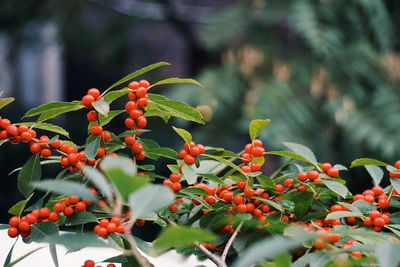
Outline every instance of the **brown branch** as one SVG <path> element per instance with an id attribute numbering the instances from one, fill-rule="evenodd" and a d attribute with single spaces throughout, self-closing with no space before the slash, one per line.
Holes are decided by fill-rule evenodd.
<path id="1" fill-rule="evenodd" d="M 243 225 L 243 222 L 241 222 L 237 227 L 232 235 L 228 241 L 225 247 L 221 257 L 221 260 L 225 263 L 227 255 L 228 255 L 229 250 L 232 245 L 234 240 L 239 232 Z"/>

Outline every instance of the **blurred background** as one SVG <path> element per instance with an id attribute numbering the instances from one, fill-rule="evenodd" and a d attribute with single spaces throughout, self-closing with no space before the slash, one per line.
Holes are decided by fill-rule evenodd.
<path id="1" fill-rule="evenodd" d="M 400 1 L 378 0 L 293 0 L 289 1 L 251 0 L 201 0 L 68 0 L 26 0 L 22 1 L 0 0 L 0 88 L 6 96 L 14 96 L 18 100 L 0 111 L 0 115 L 17 122 L 27 109 L 51 101 L 69 101 L 81 98 L 89 88 L 95 87 L 103 90 L 124 75 L 144 66 L 161 61 L 171 62 L 173 67 L 164 67 L 144 76 L 151 82 L 169 77 L 196 78 L 205 88 L 190 86 L 158 87 L 156 92 L 186 102 L 202 111 L 207 121 L 206 127 L 176 120 L 172 122 L 193 132 L 196 142 L 214 146 L 222 146 L 238 152 L 248 140 L 248 123 L 253 118 L 269 118 L 273 120 L 261 136 L 268 150 L 283 150 L 282 141 L 291 141 L 310 146 L 320 162 L 328 161 L 348 166 L 353 159 L 361 157 L 377 158 L 392 163 L 399 158 L 400 123 Z M 2 183 L 0 190 L 0 222 L 8 222 L 7 210 L 23 196 L 17 191 L 16 174 L 8 176 L 9 172 L 23 164 L 30 156 L 29 147 L 22 145 L 3 144 L 0 151 L 0 172 Z M 86 126 L 85 111 L 71 113 L 50 122 L 63 126 L 71 132 L 71 139 L 82 145 Z M 177 149 L 182 146 L 181 140 L 159 119 L 151 118 L 148 126 L 153 130 L 147 137 L 154 138 L 162 145 Z M 343 175 L 356 193 L 372 185 L 368 174 L 359 168 Z M 108 128 L 122 132 L 123 114 Z M 279 163 L 277 158 L 269 158 L 265 167 L 267 173 Z M 44 176 L 50 177 L 60 169 L 47 167 Z"/>

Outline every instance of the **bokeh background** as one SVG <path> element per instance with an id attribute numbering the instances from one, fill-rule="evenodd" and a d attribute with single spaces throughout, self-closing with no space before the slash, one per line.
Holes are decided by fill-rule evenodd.
<path id="1" fill-rule="evenodd" d="M 171 122 L 193 132 L 196 141 L 206 145 L 221 146 L 239 152 L 248 140 L 247 132 L 249 121 L 256 118 L 271 118 L 272 122 L 261 136 L 268 150 L 283 149 L 281 141 L 290 141 L 307 145 L 314 151 L 320 162 L 328 161 L 348 166 L 352 159 L 369 156 L 392 163 L 399 158 L 400 122 L 400 2 L 391 0 L 289 0 L 241 0 L 148 0 L 23 0 L 0 0 L 0 89 L 5 91 L 4 95 L 16 97 L 17 101 L 0 111 L 0 115 L 16 122 L 30 108 L 51 101 L 69 101 L 82 98 L 88 88 L 96 87 L 103 90 L 124 75 L 144 66 L 161 61 L 171 62 L 173 67 L 164 67 L 144 76 L 151 82 L 170 77 L 194 77 L 203 84 L 204 89 L 189 85 L 157 88 L 157 92 L 174 99 L 185 101 L 201 110 L 207 120 L 206 127 L 176 120 Z M 22 197 L 16 186 L 16 174 L 9 176 L 9 172 L 23 164 L 30 156 L 29 147 L 22 145 L 3 144 L 0 151 L 0 222 L 6 222 L 9 217 L 7 210 Z M 71 138 L 79 144 L 83 143 L 86 126 L 84 111 L 71 113 L 50 121 L 71 131 Z M 148 136 L 157 140 L 162 145 L 178 149 L 183 143 L 160 119 L 151 118 L 148 126 L 153 130 Z M 359 169 L 343 175 L 355 193 L 372 185 L 367 173 Z M 110 125 L 110 129 L 122 131 L 123 115 Z M 279 162 L 273 157 L 268 159 L 265 169 L 267 173 Z M 44 176 L 50 177 L 58 171 L 57 167 L 46 168 Z"/>

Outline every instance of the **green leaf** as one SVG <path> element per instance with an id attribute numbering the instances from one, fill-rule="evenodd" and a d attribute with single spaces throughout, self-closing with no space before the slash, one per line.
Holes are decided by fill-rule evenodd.
<path id="1" fill-rule="evenodd" d="M 243 252 L 242 256 L 237 258 L 232 265 L 232 267 L 236 267 L 251 266 L 259 262 L 264 259 L 269 258 L 274 258 L 274 257 L 287 252 L 292 249 L 298 246 L 301 246 L 302 242 L 304 242 L 311 239 L 310 235 L 299 230 L 299 233 L 296 239 L 281 236 L 277 236 L 266 238 L 253 244 L 249 247 Z"/>
<path id="2" fill-rule="evenodd" d="M 375 165 L 364 165 L 364 166 L 372 178 L 374 183 L 374 185 L 379 185 L 384 175 L 384 174 L 383 170 L 379 167 Z"/>
<path id="3" fill-rule="evenodd" d="M 272 200 L 261 198 L 263 197 L 256 197 L 256 196 L 252 198 L 257 199 L 267 204 L 281 212 L 283 211 L 282 207 L 277 203 Z"/>
<path id="4" fill-rule="evenodd" d="M 198 86 L 203 87 L 200 83 L 195 80 L 191 79 L 173 78 L 169 78 L 162 80 L 155 83 L 150 86 L 153 87 L 160 85 L 169 84 L 171 84 L 186 83 L 198 85 Z"/>
<path id="5" fill-rule="evenodd" d="M 72 251 L 76 251 L 83 248 L 88 247 L 108 247 L 110 246 L 101 239 L 94 233 L 82 233 L 77 232 L 73 233 L 66 233 L 58 235 L 49 236 L 46 242 L 62 245 L 68 250 Z"/>
<path id="6" fill-rule="evenodd" d="M 197 175 L 193 166 L 190 166 L 186 164 L 185 163 L 182 167 L 182 171 L 184 179 L 186 180 L 189 185 L 190 185 L 194 184 L 197 180 Z"/>
<path id="7" fill-rule="evenodd" d="M 145 149 L 146 155 L 147 155 L 152 158 L 156 157 L 157 158 L 160 156 L 176 160 L 179 160 L 180 158 L 177 152 L 172 149 L 168 148 L 160 148 L 162 147 L 158 148 Z"/>
<path id="8" fill-rule="evenodd" d="M 18 176 L 18 188 L 21 193 L 27 198 L 32 193 L 34 189 L 32 185 L 33 182 L 38 181 L 41 177 L 41 168 L 39 155 L 33 155 L 23 166 Z"/>
<path id="9" fill-rule="evenodd" d="M 397 266 L 400 262 L 400 252 L 399 254 L 400 248 L 400 244 L 398 244 L 387 242 L 383 242 L 379 244 L 378 245 L 376 249 L 375 255 L 378 260 L 378 261 L 382 267 L 393 267 Z"/>
<path id="10" fill-rule="evenodd" d="M 107 116 L 105 116 L 101 114 L 99 114 L 99 119 L 101 127 L 102 126 L 104 126 L 111 122 L 115 117 L 124 112 L 126 111 L 124 110 L 111 110 L 113 111 L 109 111 Z M 96 122 L 93 122 L 89 124 L 92 125 L 96 124 Z"/>
<path id="11" fill-rule="evenodd" d="M 0 98 L 0 109 L 1 109 L 15 100 L 15 98 L 11 97 L 7 97 L 9 98 Z"/>
<path id="12" fill-rule="evenodd" d="M 312 192 L 298 192 L 291 197 L 291 200 L 295 203 L 295 207 L 294 212 L 298 220 L 302 220 L 311 206 L 314 201 L 313 194 Z"/>
<path id="13" fill-rule="evenodd" d="M 327 266 L 327 265 L 331 260 L 331 258 L 325 250 L 321 251 L 319 251 L 312 253 L 306 254 L 301 257 L 295 261 L 292 265 L 292 267 L 302 267 L 306 266 L 315 267 L 322 267 Z"/>
<path id="14" fill-rule="evenodd" d="M 16 216 L 20 216 L 25 207 L 28 202 L 29 199 L 25 199 L 27 200 L 22 200 L 13 205 L 8 211 L 8 213 Z"/>
<path id="15" fill-rule="evenodd" d="M 110 108 L 109 104 L 105 101 L 96 101 L 92 103 L 93 108 L 100 114 L 106 117 L 107 117 L 110 110 Z"/>
<path id="16" fill-rule="evenodd" d="M 344 198 L 346 198 L 349 192 L 346 186 L 338 182 L 330 180 L 324 179 L 322 180 L 327 187 L 334 192 Z"/>
<path id="17" fill-rule="evenodd" d="M 56 245 L 52 243 L 50 243 L 49 246 L 50 253 L 52 257 L 54 265 L 56 266 L 54 267 L 59 267 L 58 258 L 57 254 Z"/>
<path id="18" fill-rule="evenodd" d="M 250 122 L 249 131 L 250 139 L 253 140 L 257 138 L 257 137 L 263 129 L 265 127 L 269 124 L 270 120 L 271 119 L 256 119 L 258 120 L 253 120 Z"/>
<path id="19" fill-rule="evenodd" d="M 197 228 L 193 228 L 186 226 L 180 226 L 169 226 L 164 230 L 161 233 L 157 239 L 153 243 L 155 248 L 162 249 L 166 249 L 179 246 L 188 245 L 192 244 L 196 242 L 213 242 L 217 240 L 217 237 L 213 233 Z"/>
<path id="20" fill-rule="evenodd" d="M 21 261 L 35 252 L 39 250 L 44 248 L 45 247 L 41 247 L 37 248 L 31 251 L 20 257 L 11 263 L 10 263 L 6 265 L 3 266 L 5 267 L 11 267 L 15 265 Z"/>
<path id="21" fill-rule="evenodd" d="M 192 141 L 192 135 L 187 131 L 183 129 L 174 127 L 173 125 L 172 127 L 175 131 L 176 132 L 178 133 L 187 144 L 190 144 Z"/>
<path id="22" fill-rule="evenodd" d="M 283 142 L 283 144 L 287 147 L 293 152 L 305 158 L 309 162 L 313 164 L 314 166 L 318 166 L 318 164 L 315 156 L 311 150 L 307 147 L 303 145 L 295 143 L 287 142 Z"/>
<path id="23" fill-rule="evenodd" d="M 91 181 L 108 200 L 110 200 L 114 197 L 111 196 L 113 195 L 111 189 L 110 185 L 107 180 L 105 176 L 99 171 L 95 168 L 89 167 L 84 167 L 84 174 L 85 172 L 87 178 Z"/>
<path id="24" fill-rule="evenodd" d="M 131 90 L 127 88 L 124 88 L 124 89 L 112 91 L 105 94 L 103 98 L 104 100 L 105 101 L 109 103 L 109 104 L 115 100 L 129 93 Z"/>
<path id="25" fill-rule="evenodd" d="M 97 217 L 93 214 L 89 212 L 83 211 L 79 211 L 81 212 L 76 212 L 71 216 L 66 218 L 65 225 L 67 226 L 80 225 L 92 222 L 98 222 L 98 221 Z"/>
<path id="26" fill-rule="evenodd" d="M 127 75 L 121 79 L 116 82 L 108 88 L 107 89 L 105 92 L 106 92 L 119 85 L 133 79 L 134 78 L 147 72 L 156 68 L 167 65 L 171 65 L 170 63 L 164 62 L 160 62 L 148 66 L 138 70 L 132 73 Z"/>
<path id="27" fill-rule="evenodd" d="M 18 238 L 17 238 L 14 243 L 10 250 L 9 251 L 6 258 L 3 266 L 4 266 L 8 265 L 11 261 L 11 257 L 12 257 L 13 250 L 15 246 L 18 241 Z M 7 224 L 7 228 L 4 229 L 8 229 L 9 226 Z"/>
<path id="28" fill-rule="evenodd" d="M 138 165 L 137 167 L 140 169 L 147 171 L 153 171 L 155 170 L 155 166 L 153 165 Z"/>
<path id="29" fill-rule="evenodd" d="M 386 168 L 389 172 L 392 172 L 400 174 L 400 170 L 394 167 L 395 166 L 387 165 Z"/>
<path id="30" fill-rule="evenodd" d="M 223 163 L 228 166 L 239 172 L 245 176 L 247 176 L 247 173 L 246 173 L 242 170 L 236 165 L 230 161 L 222 157 L 212 155 L 208 154 L 203 154 L 202 156 L 211 158 L 216 160 L 222 163 Z"/>
<path id="31" fill-rule="evenodd" d="M 137 130 L 133 130 L 127 131 L 123 133 L 122 133 L 116 137 L 122 138 L 120 137 L 123 137 L 133 135 L 139 134 L 142 133 L 150 132 L 152 130 L 144 129 L 139 129 Z"/>
<path id="32" fill-rule="evenodd" d="M 355 160 L 351 163 L 350 169 L 351 168 L 359 166 L 372 165 L 380 166 L 384 166 L 389 165 L 386 163 L 378 160 L 367 158 L 360 158 Z"/>
<path id="33" fill-rule="evenodd" d="M 15 123 L 15 125 L 25 125 L 29 127 L 33 127 L 34 128 L 48 131 L 60 134 L 69 138 L 69 134 L 66 130 L 59 126 L 54 125 L 49 123 L 39 122 L 41 123 L 35 122 L 23 122 L 19 123 Z"/>
<path id="34" fill-rule="evenodd" d="M 37 189 L 44 191 L 50 191 L 61 194 L 68 195 L 76 195 L 80 197 L 81 198 L 87 198 L 97 202 L 97 197 L 92 194 L 88 187 L 82 184 L 74 182 L 62 180 L 54 180 L 46 179 L 48 180 L 43 180 L 39 182 L 35 182 L 34 185 L 35 185 Z"/>
<path id="35" fill-rule="evenodd" d="M 57 226 L 56 223 L 52 222 L 45 222 L 41 223 L 31 224 L 31 235 L 32 241 L 40 243 L 41 242 L 47 242 L 47 241 L 50 237 L 55 236 L 59 234 L 59 231 Z"/>
<path id="36" fill-rule="evenodd" d="M 119 156 L 108 156 L 103 159 L 101 166 L 101 168 L 105 171 L 112 169 L 119 169 L 129 175 L 136 175 L 137 171 L 137 167 L 133 160 L 127 157 Z"/>
<path id="37" fill-rule="evenodd" d="M 67 110 L 80 107 L 78 108 L 80 109 L 85 107 L 81 105 L 81 101 L 73 101 L 71 102 L 52 102 L 38 106 L 38 107 L 33 108 L 27 112 L 26 112 L 22 118 L 31 117 L 42 114 L 43 113 L 48 113 L 52 111 L 53 110 L 58 110 L 63 109 Z"/>
<path id="38" fill-rule="evenodd" d="M 188 193 L 198 195 L 204 196 L 208 196 L 209 195 L 207 191 L 202 188 L 197 188 L 194 187 L 190 188 L 185 188 L 179 191 L 180 193 L 184 193 L 186 194 Z"/>
<path id="39" fill-rule="evenodd" d="M 151 214 L 157 211 L 162 208 L 167 206 L 174 200 L 175 196 L 173 192 L 168 188 L 162 185 L 149 184 L 142 187 L 136 191 L 132 193 L 129 197 L 129 204 L 134 217 L 139 218 L 151 216 Z"/>
<path id="40" fill-rule="evenodd" d="M 99 149 L 100 143 L 100 138 L 98 137 L 96 137 L 92 142 L 88 144 L 84 151 L 85 153 L 85 154 L 89 160 L 94 160 L 96 156 Z"/>
<path id="41" fill-rule="evenodd" d="M 327 215 L 326 217 L 327 221 L 329 219 L 337 219 L 347 217 L 359 217 L 363 215 L 360 213 L 349 211 L 335 211 L 337 212 L 332 212 Z"/>
<path id="42" fill-rule="evenodd" d="M 173 100 L 155 100 L 154 98 L 150 97 L 151 102 L 150 100 L 148 107 L 147 108 L 151 110 L 154 109 L 162 111 L 167 115 L 172 116 L 178 117 L 183 119 L 196 122 L 204 125 L 204 121 L 202 116 L 200 112 L 194 108 L 182 102 Z"/>
<path id="43" fill-rule="evenodd" d="M 371 211 L 376 209 L 376 205 L 375 207 L 373 204 L 366 201 L 361 200 L 357 200 L 353 202 L 352 205 L 353 206 L 357 207 L 358 210 L 363 214 L 367 214 Z"/>
<path id="44" fill-rule="evenodd" d="M 257 179 L 263 187 L 269 189 L 273 189 L 275 185 L 274 181 L 270 178 L 266 176 L 262 175 L 261 175 L 257 177 Z"/>
<path id="45" fill-rule="evenodd" d="M 289 157 L 289 158 L 298 160 L 302 161 L 312 164 L 314 163 L 311 162 L 306 158 L 296 153 L 291 152 L 287 151 L 269 151 L 265 153 L 268 154 L 282 156 Z"/>

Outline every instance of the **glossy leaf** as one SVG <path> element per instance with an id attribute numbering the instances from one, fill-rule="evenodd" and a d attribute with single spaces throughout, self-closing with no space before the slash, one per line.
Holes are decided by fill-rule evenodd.
<path id="1" fill-rule="evenodd" d="M 394 189 L 396 189 L 397 192 L 400 192 L 400 179 L 398 178 L 390 178 L 390 182 Z"/>
<path id="2" fill-rule="evenodd" d="M 81 225 L 88 223 L 94 222 L 98 222 L 98 221 L 97 217 L 93 214 L 89 212 L 83 211 L 79 211 L 81 212 L 76 212 L 71 216 L 66 218 L 65 223 L 66 226 Z"/>
<path id="3" fill-rule="evenodd" d="M 80 107 L 78 108 L 80 109 L 85 107 L 81 105 L 81 101 L 73 101 L 71 102 L 52 102 L 41 105 L 37 107 L 33 108 L 24 114 L 23 118 L 36 116 L 46 112 L 47 113 L 52 111 L 53 110 L 58 110 L 62 109 L 67 110 Z"/>
<path id="4" fill-rule="evenodd" d="M 356 167 L 358 166 L 373 165 L 380 166 L 384 166 L 389 165 L 386 163 L 378 160 L 367 158 L 360 158 L 353 161 L 352 162 L 350 168 Z"/>
<path id="5" fill-rule="evenodd" d="M 8 213 L 16 216 L 20 216 L 20 215 L 24 209 L 27 203 L 28 203 L 28 199 L 24 200 L 22 200 L 13 205 L 8 211 Z"/>
<path id="6" fill-rule="evenodd" d="M 363 215 L 360 213 L 349 211 L 335 211 L 337 212 L 332 212 L 327 215 L 326 217 L 327 221 L 329 219 L 336 219 L 348 217 L 359 217 Z"/>
<path id="7" fill-rule="evenodd" d="M 176 160 L 179 160 L 180 158 L 177 152 L 172 149 L 168 148 L 163 148 L 159 147 L 161 148 L 157 148 L 147 149 L 145 150 L 146 154 L 147 155 L 153 158 L 155 157 L 157 158 L 160 156 Z"/>
<path id="8" fill-rule="evenodd" d="M 178 132 L 178 136 L 179 134 L 185 142 L 185 143 L 190 144 L 192 141 L 192 136 L 189 132 L 184 129 L 179 128 L 172 126 L 172 127 L 177 134 Z"/>
<path id="9" fill-rule="evenodd" d="M 186 164 L 185 163 L 182 167 L 182 171 L 184 179 L 188 182 L 189 186 L 190 185 L 194 184 L 197 180 L 197 175 L 193 166 L 190 166 Z"/>
<path id="10" fill-rule="evenodd" d="M 387 242 L 382 242 L 382 243 L 378 245 L 376 251 L 375 255 L 378 260 L 378 261 L 382 267 L 393 267 L 397 266 L 400 262 L 400 244 L 398 244 Z"/>
<path id="11" fill-rule="evenodd" d="M 166 249 L 178 246 L 194 244 L 192 243 L 196 242 L 213 242 L 217 240 L 216 236 L 212 233 L 198 228 L 193 228 L 186 226 L 169 226 L 163 231 L 162 231 L 158 238 L 154 242 L 154 247 L 160 249 Z"/>
<path id="12" fill-rule="evenodd" d="M 106 93 L 103 97 L 104 101 L 108 102 L 109 104 L 115 100 L 129 93 L 131 90 L 127 88 L 123 88 L 125 89 L 116 90 L 109 92 Z"/>
<path id="13" fill-rule="evenodd" d="M 86 176 L 92 183 L 96 185 L 96 186 L 105 197 L 110 200 L 112 199 L 112 191 L 110 185 L 107 180 L 105 176 L 99 171 L 95 168 L 89 167 L 85 167 L 84 170 Z"/>
<path id="14" fill-rule="evenodd" d="M 265 153 L 267 154 L 276 155 L 280 156 L 289 157 L 289 158 L 298 160 L 310 163 L 310 164 L 314 164 L 308 160 L 308 159 L 303 156 L 296 153 L 291 152 L 287 151 L 269 151 Z"/>
<path id="15" fill-rule="evenodd" d="M 32 224 L 31 233 L 31 239 L 35 242 L 47 242 L 51 236 L 52 237 L 58 235 L 59 231 L 57 226 L 56 223 L 52 222 L 42 222 L 44 223 L 40 223 Z"/>
<path id="16" fill-rule="evenodd" d="M 136 129 L 138 130 L 133 130 L 127 131 L 118 135 L 119 138 L 127 136 L 134 135 L 142 133 L 150 132 L 150 130 L 146 129 Z"/>
<path id="17" fill-rule="evenodd" d="M 24 122 L 20 123 L 15 123 L 15 125 L 25 125 L 29 127 L 33 127 L 34 128 L 48 131 L 60 134 L 68 138 L 69 138 L 69 134 L 66 130 L 59 126 L 48 123 L 40 122 Z"/>
<path id="18" fill-rule="evenodd" d="M 157 211 L 162 208 L 167 206 L 174 200 L 175 196 L 171 189 L 166 187 L 162 185 L 149 184 L 142 187 L 136 191 L 132 193 L 129 197 L 129 204 L 134 217 L 139 218 L 151 216 L 152 213 Z M 148 197 L 152 195 L 154 197 Z"/>
<path id="19" fill-rule="evenodd" d="M 27 198 L 32 193 L 34 189 L 32 185 L 32 183 L 36 182 L 37 181 L 41 178 L 41 168 L 39 155 L 33 155 L 23 166 L 18 176 L 18 188 L 21 193 Z"/>
<path id="20" fill-rule="evenodd" d="M 258 120 L 253 120 L 250 122 L 249 131 L 250 139 L 253 140 L 257 138 L 260 133 L 263 129 L 265 127 L 269 124 L 270 120 L 271 119 L 256 119 Z"/>

